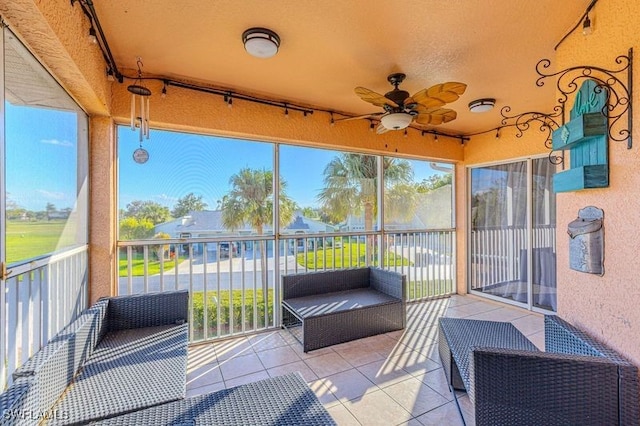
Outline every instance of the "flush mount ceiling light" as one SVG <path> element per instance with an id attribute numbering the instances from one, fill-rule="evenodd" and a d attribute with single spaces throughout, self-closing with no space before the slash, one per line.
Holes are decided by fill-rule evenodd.
<path id="1" fill-rule="evenodd" d="M 490 111 L 495 106 L 496 100 L 493 98 L 485 98 L 481 99 L 475 100 L 468 104 L 469 110 L 475 113 L 480 113 Z"/>
<path id="2" fill-rule="evenodd" d="M 254 57 L 263 58 L 269 58 L 275 55 L 278 51 L 280 40 L 279 36 L 274 32 L 268 29 L 262 28 L 250 28 L 243 33 L 242 38 L 246 51 Z"/>
<path id="3" fill-rule="evenodd" d="M 399 130 L 404 129 L 409 126 L 413 119 L 413 116 L 407 113 L 401 112 L 399 113 L 392 113 L 381 117 L 380 120 L 382 124 L 386 129 L 393 130 Z"/>

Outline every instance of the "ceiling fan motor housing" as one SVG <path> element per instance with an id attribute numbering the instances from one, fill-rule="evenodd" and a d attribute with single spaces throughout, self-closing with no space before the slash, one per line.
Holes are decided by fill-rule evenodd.
<path id="1" fill-rule="evenodd" d="M 385 97 L 391 100 L 401 107 L 403 107 L 404 101 L 406 99 L 411 95 L 406 91 L 398 89 L 395 89 L 385 94 Z"/>

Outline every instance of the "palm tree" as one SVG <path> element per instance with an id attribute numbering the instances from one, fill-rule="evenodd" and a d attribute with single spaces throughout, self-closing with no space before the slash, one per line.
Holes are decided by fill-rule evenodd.
<path id="1" fill-rule="evenodd" d="M 325 213 L 337 222 L 345 220 L 348 215 L 364 215 L 365 231 L 372 231 L 374 218 L 377 211 L 378 169 L 377 156 L 351 153 L 342 153 L 327 164 L 324 171 L 324 187 L 320 192 L 317 197 Z M 386 185 L 409 183 L 413 177 L 413 171 L 409 161 L 395 158 L 383 157 L 382 168 Z M 368 241 L 368 261 L 372 260 L 372 253 L 373 241 Z"/>
<path id="2" fill-rule="evenodd" d="M 223 224 L 227 229 L 235 230 L 246 224 L 250 224 L 259 236 L 263 234 L 265 225 L 273 225 L 274 199 L 273 194 L 274 184 L 272 171 L 264 169 L 263 170 L 244 168 L 237 173 L 231 176 L 229 182 L 232 188 L 229 193 L 224 196 L 220 203 Z M 280 179 L 279 215 L 281 228 L 287 225 L 292 221 L 295 208 L 295 203 L 285 195 L 286 181 Z M 268 274 L 266 241 L 261 240 L 260 244 L 263 296 L 266 308 L 268 295 Z"/>

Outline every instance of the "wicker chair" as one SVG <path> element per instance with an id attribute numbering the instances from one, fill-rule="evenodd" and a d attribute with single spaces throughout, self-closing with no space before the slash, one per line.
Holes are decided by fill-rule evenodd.
<path id="1" fill-rule="evenodd" d="M 545 319 L 545 353 L 530 347 L 523 335 L 512 330 L 511 324 L 463 319 L 445 318 L 440 319 L 439 349 L 447 378 L 452 388 L 466 389 L 474 405 L 475 423 L 481 425 L 640 425 L 638 369 L 620 355 L 558 317 L 547 315 Z"/>

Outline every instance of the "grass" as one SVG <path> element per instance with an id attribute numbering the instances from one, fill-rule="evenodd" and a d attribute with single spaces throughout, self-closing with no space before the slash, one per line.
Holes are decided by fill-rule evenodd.
<path id="1" fill-rule="evenodd" d="M 76 241 L 75 226 L 71 221 L 61 220 L 52 220 L 50 221 L 38 221 L 34 222 L 16 221 L 7 221 L 6 226 L 6 246 L 7 262 L 9 264 L 23 260 L 29 259 L 51 253 L 63 247 L 67 247 L 73 245 Z"/>
<path id="2" fill-rule="evenodd" d="M 333 269 L 361 267 L 366 265 L 366 243 L 350 243 L 344 242 L 341 248 L 320 248 L 312 252 L 306 253 L 306 259 L 304 253 L 298 254 L 297 259 L 298 263 L 304 266 L 308 269 Z M 391 252 L 387 251 L 384 256 L 384 263 L 385 267 L 392 266 L 407 266 L 411 264 L 410 260 Z M 372 266 L 378 266 L 377 256 L 374 252 Z"/>
<path id="3" fill-rule="evenodd" d="M 133 253 L 131 267 L 132 271 L 132 276 L 144 276 L 144 258 L 142 254 Z M 161 269 L 161 264 L 159 260 L 151 260 L 152 256 L 150 253 L 147 265 L 147 273 L 149 276 L 159 274 Z M 126 253 L 121 253 L 119 259 L 119 276 L 124 277 L 128 276 L 128 263 Z M 176 265 L 175 261 L 167 259 L 163 264 L 163 268 L 165 272 L 174 268 Z M 181 256 L 178 260 L 178 264 L 185 258 Z"/>

